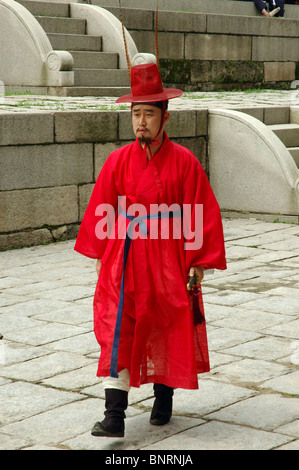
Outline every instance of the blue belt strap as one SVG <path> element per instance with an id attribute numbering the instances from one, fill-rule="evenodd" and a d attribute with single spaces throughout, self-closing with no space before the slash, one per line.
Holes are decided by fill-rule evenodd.
<path id="1" fill-rule="evenodd" d="M 143 235 L 147 235 L 148 232 L 146 224 L 144 220 L 167 218 L 180 217 L 182 215 L 181 211 L 167 212 L 161 212 L 135 217 L 128 214 L 121 209 L 121 214 L 129 220 L 130 222 L 127 229 L 124 247 L 123 264 L 123 269 L 121 282 L 119 302 L 118 306 L 115 329 L 112 348 L 110 372 L 110 377 L 118 378 L 117 368 L 118 358 L 118 352 L 120 333 L 122 319 L 124 300 L 124 292 L 125 270 L 128 255 L 132 240 L 133 230 L 134 224 L 138 224 Z"/>

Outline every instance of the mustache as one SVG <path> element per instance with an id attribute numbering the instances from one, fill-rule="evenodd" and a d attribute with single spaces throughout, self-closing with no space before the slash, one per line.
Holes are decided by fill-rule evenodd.
<path id="1" fill-rule="evenodd" d="M 141 130 L 146 131 L 150 131 L 145 127 L 140 126 L 140 127 L 137 128 L 137 132 Z"/>

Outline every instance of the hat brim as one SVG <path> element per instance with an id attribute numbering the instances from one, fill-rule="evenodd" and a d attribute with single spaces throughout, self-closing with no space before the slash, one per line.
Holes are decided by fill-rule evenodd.
<path id="1" fill-rule="evenodd" d="M 172 89 L 168 88 L 170 89 L 163 89 L 162 93 L 155 94 L 143 96 L 135 96 L 131 93 L 118 98 L 115 103 L 147 103 L 160 101 L 164 101 L 182 96 L 183 92 L 182 90 L 176 89 Z"/>

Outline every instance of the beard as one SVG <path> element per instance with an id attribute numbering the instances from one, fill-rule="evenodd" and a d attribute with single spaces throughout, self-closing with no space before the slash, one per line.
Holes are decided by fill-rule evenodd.
<path id="1" fill-rule="evenodd" d="M 152 138 L 151 137 L 147 137 L 143 135 L 140 137 L 138 137 L 138 140 L 140 144 L 150 144 L 152 142 Z"/>
<path id="2" fill-rule="evenodd" d="M 152 140 L 153 139 L 149 136 L 145 136 L 144 134 L 141 134 L 141 136 L 138 136 L 138 140 L 140 144 L 150 144 Z M 146 132 L 150 132 L 149 131 L 147 128 L 141 128 L 146 131 Z M 138 128 L 137 131 L 137 135 L 139 130 L 140 129 L 142 129 L 140 128 Z"/>

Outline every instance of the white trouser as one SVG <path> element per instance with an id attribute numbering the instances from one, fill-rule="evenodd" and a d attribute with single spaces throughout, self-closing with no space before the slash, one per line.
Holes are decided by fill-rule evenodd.
<path id="1" fill-rule="evenodd" d="M 124 369 L 119 372 L 118 373 L 118 378 L 110 377 L 111 376 L 103 378 L 103 383 L 104 389 L 116 389 L 125 391 L 129 392 L 130 388 L 130 374 L 128 369 Z"/>

